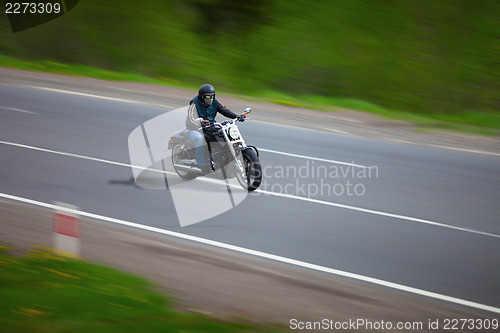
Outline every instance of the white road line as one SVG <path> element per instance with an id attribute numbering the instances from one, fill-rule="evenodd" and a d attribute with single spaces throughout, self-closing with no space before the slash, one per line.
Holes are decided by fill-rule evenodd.
<path id="1" fill-rule="evenodd" d="M 394 142 L 413 145 L 420 146 L 436 148 L 443 149 L 458 151 L 477 154 L 496 156 L 500 156 L 500 153 L 494 153 L 496 152 L 478 150 L 465 148 L 453 147 L 449 146 L 432 144 L 428 143 L 419 143 L 397 138 L 392 138 L 380 137 L 380 139 Z"/>
<path id="2" fill-rule="evenodd" d="M 10 107 L 0 106 L 0 109 L 10 110 L 13 111 L 25 113 L 37 115 L 35 114 L 39 114 L 38 113 L 31 111 L 15 108 Z"/>
<path id="3" fill-rule="evenodd" d="M 272 260 L 326 273 L 370 283 L 381 286 L 431 298 L 461 305 L 477 309 L 496 313 L 500 313 L 500 308 L 495 307 L 433 292 L 374 278 L 331 268 L 289 258 L 224 243 L 203 238 L 140 224 L 133 222 L 118 219 L 95 214 L 88 212 L 75 210 L 25 198 L 4 193 L 0 193 L 0 197 L 29 204 L 52 209 L 59 209 L 82 216 L 90 218 L 127 226 L 158 233 L 173 237 L 187 240 L 233 251 Z"/>
<path id="4" fill-rule="evenodd" d="M 94 161 L 108 164 L 126 167 L 132 168 L 136 168 L 142 170 L 156 171 L 155 169 L 150 169 L 143 167 L 136 166 L 124 163 L 116 162 L 87 156 L 76 154 L 58 151 L 32 146 L 27 145 L 4 141 L 0 141 L 0 144 L 2 144 L 22 148 L 30 149 L 32 150 L 50 153 L 64 156 L 71 157 Z M 157 171 L 162 173 L 164 171 L 159 170 Z"/>
<path id="5" fill-rule="evenodd" d="M 21 86 L 44 90 L 63 93 L 108 100 L 143 105 L 156 107 L 169 108 L 175 109 L 174 107 L 162 104 L 149 103 L 132 100 L 123 99 L 110 97 L 99 95 L 84 93 L 74 91 L 51 88 L 29 85 L 22 85 Z M 429 144 L 415 142 L 404 140 L 390 138 L 386 137 L 382 137 L 381 139 L 394 141 L 408 144 L 419 145 L 444 149 L 480 154 L 496 156 L 500 156 L 500 153 L 470 149 L 455 147 L 441 145 Z M 323 130 L 346 134 L 355 135 L 351 133 L 329 128 L 317 128 Z M 363 123 L 362 121 L 346 118 L 339 118 L 347 121 L 359 123 Z M 282 124 L 285 126 L 290 126 L 292 125 Z M 352 164 L 344 164 L 354 166 L 356 166 Z M 302 128 L 299 126 L 292 126 L 297 127 Z M 119 88 L 111 87 L 115 89 Z"/>
<path id="6" fill-rule="evenodd" d="M 150 103 L 133 100 L 118 98 L 111 97 L 86 93 L 79 92 L 52 88 L 43 87 L 30 85 L 23 85 L 23 86 L 31 88 L 49 91 L 68 94 L 76 95 L 81 96 L 101 99 L 113 101 L 129 103 L 150 106 L 166 108 L 174 108 L 174 107 L 162 104 Z"/>
<path id="7" fill-rule="evenodd" d="M 440 145 L 431 144 L 427 144 L 427 146 L 432 147 L 446 149 L 465 152 L 471 153 L 482 154 L 487 155 L 500 156 L 500 153 L 496 153 L 492 152 L 477 150 L 472 149 L 460 148 L 453 147 Z"/>
<path id="8" fill-rule="evenodd" d="M 351 163 L 340 161 L 321 158 L 314 157 L 303 155 L 278 151 L 264 148 L 258 148 L 259 151 L 261 151 L 282 155 L 292 157 L 305 159 L 324 162 L 335 164 L 343 165 L 362 168 L 370 168 L 369 166 L 365 166 L 353 163 Z"/>
<path id="9" fill-rule="evenodd" d="M 500 156 L 500 153 L 495 153 L 497 152 L 479 150 L 464 148 L 432 144 L 419 142 L 415 142 L 402 139 L 395 138 L 383 136 L 379 136 L 375 138 L 368 137 L 357 134 L 342 131 L 329 128 L 317 127 L 303 127 L 298 125 L 294 125 L 283 123 L 279 123 L 273 123 L 281 126 L 292 127 L 302 129 L 308 129 L 326 131 L 335 132 L 367 139 L 375 139 L 379 140 L 396 142 L 400 143 L 413 145 L 417 146 L 430 147 L 458 151 L 477 154 L 496 156 Z M 259 122 L 268 123 L 268 122 L 261 120 L 253 120 Z"/>
<path id="10" fill-rule="evenodd" d="M 275 196 L 315 203 L 340 208 L 376 215 L 414 222 L 461 231 L 487 236 L 493 237 L 500 238 L 500 235 L 476 230 L 467 228 L 450 225 L 433 221 L 412 217 L 368 209 L 337 203 L 293 195 L 282 193 L 272 192 L 258 189 L 254 192 L 262 193 L 266 195 L 270 195 Z"/>
<path id="11" fill-rule="evenodd" d="M 130 168 L 134 168 L 142 171 L 146 170 L 150 172 L 160 173 L 161 174 L 176 175 L 176 173 L 153 168 L 149 167 L 145 167 L 139 166 L 118 162 L 76 154 L 58 151 L 16 143 L 3 141 L 0 140 L 0 144 L 3 144 L 16 147 L 29 149 L 59 155 L 93 161 L 113 165 Z M 225 185 L 225 182 L 221 180 L 206 178 L 201 178 L 202 181 Z"/>
<path id="12" fill-rule="evenodd" d="M 389 217 L 401 220 L 424 224 L 476 234 L 486 236 L 500 238 L 500 235 L 461 227 L 454 226 L 429 220 L 395 214 L 342 204 L 305 197 L 298 196 L 282 193 L 273 192 L 261 190 L 255 190 L 256 193 L 281 197 L 335 207 L 371 214 Z M 65 156 L 78 158 L 113 165 L 144 170 L 165 174 L 173 174 L 173 173 L 160 170 L 107 160 L 81 155 L 53 150 L 10 142 L 2 141 L 0 139 L 0 144 L 23 148 Z M 220 181 L 203 177 L 201 180 L 220 183 Z"/>
<path id="13" fill-rule="evenodd" d="M 337 133 L 352 135 L 351 133 L 335 129 L 329 128 L 323 128 L 323 130 L 329 131 Z"/>
<path id="14" fill-rule="evenodd" d="M 153 96 L 161 98 L 165 98 L 165 95 L 160 93 L 152 92 L 148 91 L 140 90 L 139 91 L 125 88 L 122 88 L 114 86 L 115 87 L 109 87 L 116 90 L 127 92 L 130 93 L 135 93 L 139 92 L 140 94 L 144 94 Z"/>

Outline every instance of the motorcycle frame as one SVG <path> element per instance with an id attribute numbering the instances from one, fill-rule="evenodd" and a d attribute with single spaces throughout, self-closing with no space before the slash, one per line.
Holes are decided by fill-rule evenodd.
<path id="1" fill-rule="evenodd" d="M 241 161 L 236 158 L 236 154 L 235 145 L 241 145 L 242 151 L 247 148 L 246 144 L 237 125 L 235 121 L 229 119 L 228 121 L 220 123 L 217 122 L 213 125 L 221 127 L 221 132 L 223 136 L 229 150 L 232 156 L 236 163 L 239 172 L 245 172 L 244 166 L 242 165 Z M 228 134 L 232 128 L 238 129 L 239 139 L 233 140 L 230 139 Z M 213 167 L 213 157 L 210 142 L 207 142 L 208 148 L 211 164 Z"/>

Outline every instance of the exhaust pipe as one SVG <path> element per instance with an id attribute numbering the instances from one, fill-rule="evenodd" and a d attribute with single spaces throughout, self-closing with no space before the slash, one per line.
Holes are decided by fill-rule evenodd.
<path id="1" fill-rule="evenodd" d="M 174 168 L 182 171 L 191 172 L 196 172 L 200 174 L 201 176 L 202 172 L 201 169 L 197 167 L 182 165 L 184 164 L 174 164 Z"/>

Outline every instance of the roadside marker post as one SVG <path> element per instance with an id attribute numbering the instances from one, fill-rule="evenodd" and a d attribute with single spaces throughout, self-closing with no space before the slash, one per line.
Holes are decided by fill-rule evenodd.
<path id="1" fill-rule="evenodd" d="M 54 247 L 55 251 L 66 256 L 76 257 L 80 257 L 80 220 L 76 213 L 72 212 L 80 209 L 72 205 L 59 202 L 53 202 L 57 207 L 54 212 L 53 217 Z"/>

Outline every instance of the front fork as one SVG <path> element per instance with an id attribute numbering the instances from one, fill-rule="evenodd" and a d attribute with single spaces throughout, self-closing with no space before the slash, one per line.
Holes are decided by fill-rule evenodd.
<path id="1" fill-rule="evenodd" d="M 228 146 L 228 148 L 234 160 L 235 160 L 238 171 L 243 174 L 247 174 L 245 168 L 241 162 L 237 157 L 236 151 L 234 147 L 234 142 L 231 142 L 225 130 L 222 131 L 225 140 Z M 240 136 L 240 140 L 235 143 L 240 144 L 242 148 L 245 147 L 245 143 L 243 139 Z"/>
<path id="2" fill-rule="evenodd" d="M 246 173 L 245 167 L 242 165 L 241 160 L 237 158 L 236 153 L 236 152 L 233 145 L 229 145 L 230 147 L 231 154 L 232 154 L 235 161 L 238 169 L 240 173 L 244 174 L 245 173 Z M 242 149 L 240 154 L 243 154 L 243 149 Z"/>

